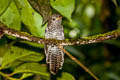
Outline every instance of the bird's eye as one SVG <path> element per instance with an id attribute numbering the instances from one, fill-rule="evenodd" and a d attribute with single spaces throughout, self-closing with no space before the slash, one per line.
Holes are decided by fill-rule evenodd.
<path id="1" fill-rule="evenodd" d="M 55 18 L 52 19 L 55 20 Z"/>

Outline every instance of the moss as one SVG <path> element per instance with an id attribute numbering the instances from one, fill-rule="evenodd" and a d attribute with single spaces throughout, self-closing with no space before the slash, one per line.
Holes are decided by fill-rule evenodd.
<path id="1" fill-rule="evenodd" d="M 115 30 L 104 34 L 100 34 L 88 37 L 83 38 L 89 40 L 94 40 L 100 37 L 103 37 L 111 35 L 120 34 L 120 30 Z"/>
<path id="2" fill-rule="evenodd" d="M 27 35 L 32 37 L 33 36 L 28 33 L 26 32 L 21 32 L 21 34 Z"/>

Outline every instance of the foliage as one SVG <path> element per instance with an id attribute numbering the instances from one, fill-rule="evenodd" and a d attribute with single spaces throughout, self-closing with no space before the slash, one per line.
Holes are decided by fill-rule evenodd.
<path id="1" fill-rule="evenodd" d="M 0 0 L 0 21 L 6 25 L 10 28 L 21 31 L 26 32 L 38 37 L 44 38 L 44 34 L 47 23 L 48 22 L 44 22 L 47 16 L 43 16 L 44 11 L 38 11 L 38 4 L 45 6 L 44 8 L 48 9 L 47 6 L 51 7 L 52 13 L 57 13 L 61 14 L 64 18 L 63 19 L 63 23 L 65 35 L 66 38 L 74 38 L 74 39 L 91 35 L 99 34 L 105 32 L 107 32 L 111 30 L 118 29 L 120 26 L 120 10 L 119 12 L 120 6 L 120 1 L 114 0 L 113 1 L 107 0 L 104 1 L 100 0 L 51 0 L 47 3 L 44 3 L 44 0 L 35 0 L 36 2 L 32 0 Z M 83 80 L 87 79 L 92 80 L 91 76 L 89 75 L 75 63 L 70 59 L 66 56 L 65 57 L 65 62 L 62 70 L 58 72 L 57 76 L 51 75 L 50 74 L 48 68 L 46 65 L 44 52 L 43 45 L 41 45 L 25 41 L 23 41 L 19 39 L 13 38 L 10 36 L 5 35 L 4 37 L 0 39 L 0 74 L 4 76 L 1 72 L 8 74 L 9 77 L 17 78 L 27 80 L 34 80 L 36 76 L 33 74 L 39 75 L 40 80 L 49 80 L 50 78 L 53 80 L 55 79 L 60 80 Z M 64 48 L 68 51 L 79 60 L 83 62 L 86 65 L 102 80 L 109 80 L 111 79 L 118 80 L 120 79 L 119 58 L 120 57 L 119 52 L 117 52 L 120 48 L 119 39 L 115 40 L 109 41 L 106 41 L 102 43 L 88 45 L 80 46 L 67 46 Z M 0 75 L 0 80 L 4 80 L 3 79 Z M 37 4 L 33 4 L 29 4 L 33 2 L 32 1 Z M 50 10 L 46 10 L 50 12 L 47 13 L 51 13 Z"/>

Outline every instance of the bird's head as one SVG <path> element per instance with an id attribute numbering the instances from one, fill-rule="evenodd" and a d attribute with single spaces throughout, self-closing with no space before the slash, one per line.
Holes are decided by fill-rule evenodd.
<path id="1" fill-rule="evenodd" d="M 53 14 L 49 19 L 50 23 L 61 24 L 62 20 L 62 16 L 58 14 Z"/>

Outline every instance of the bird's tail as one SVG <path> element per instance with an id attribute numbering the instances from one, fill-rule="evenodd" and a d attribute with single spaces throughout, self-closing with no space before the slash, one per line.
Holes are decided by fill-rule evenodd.
<path id="1" fill-rule="evenodd" d="M 55 75 L 58 71 L 58 69 L 61 69 L 64 62 L 64 53 L 62 52 L 60 52 L 56 54 L 51 54 L 50 57 L 51 58 L 50 61 L 49 65 L 50 71 L 51 73 Z"/>

